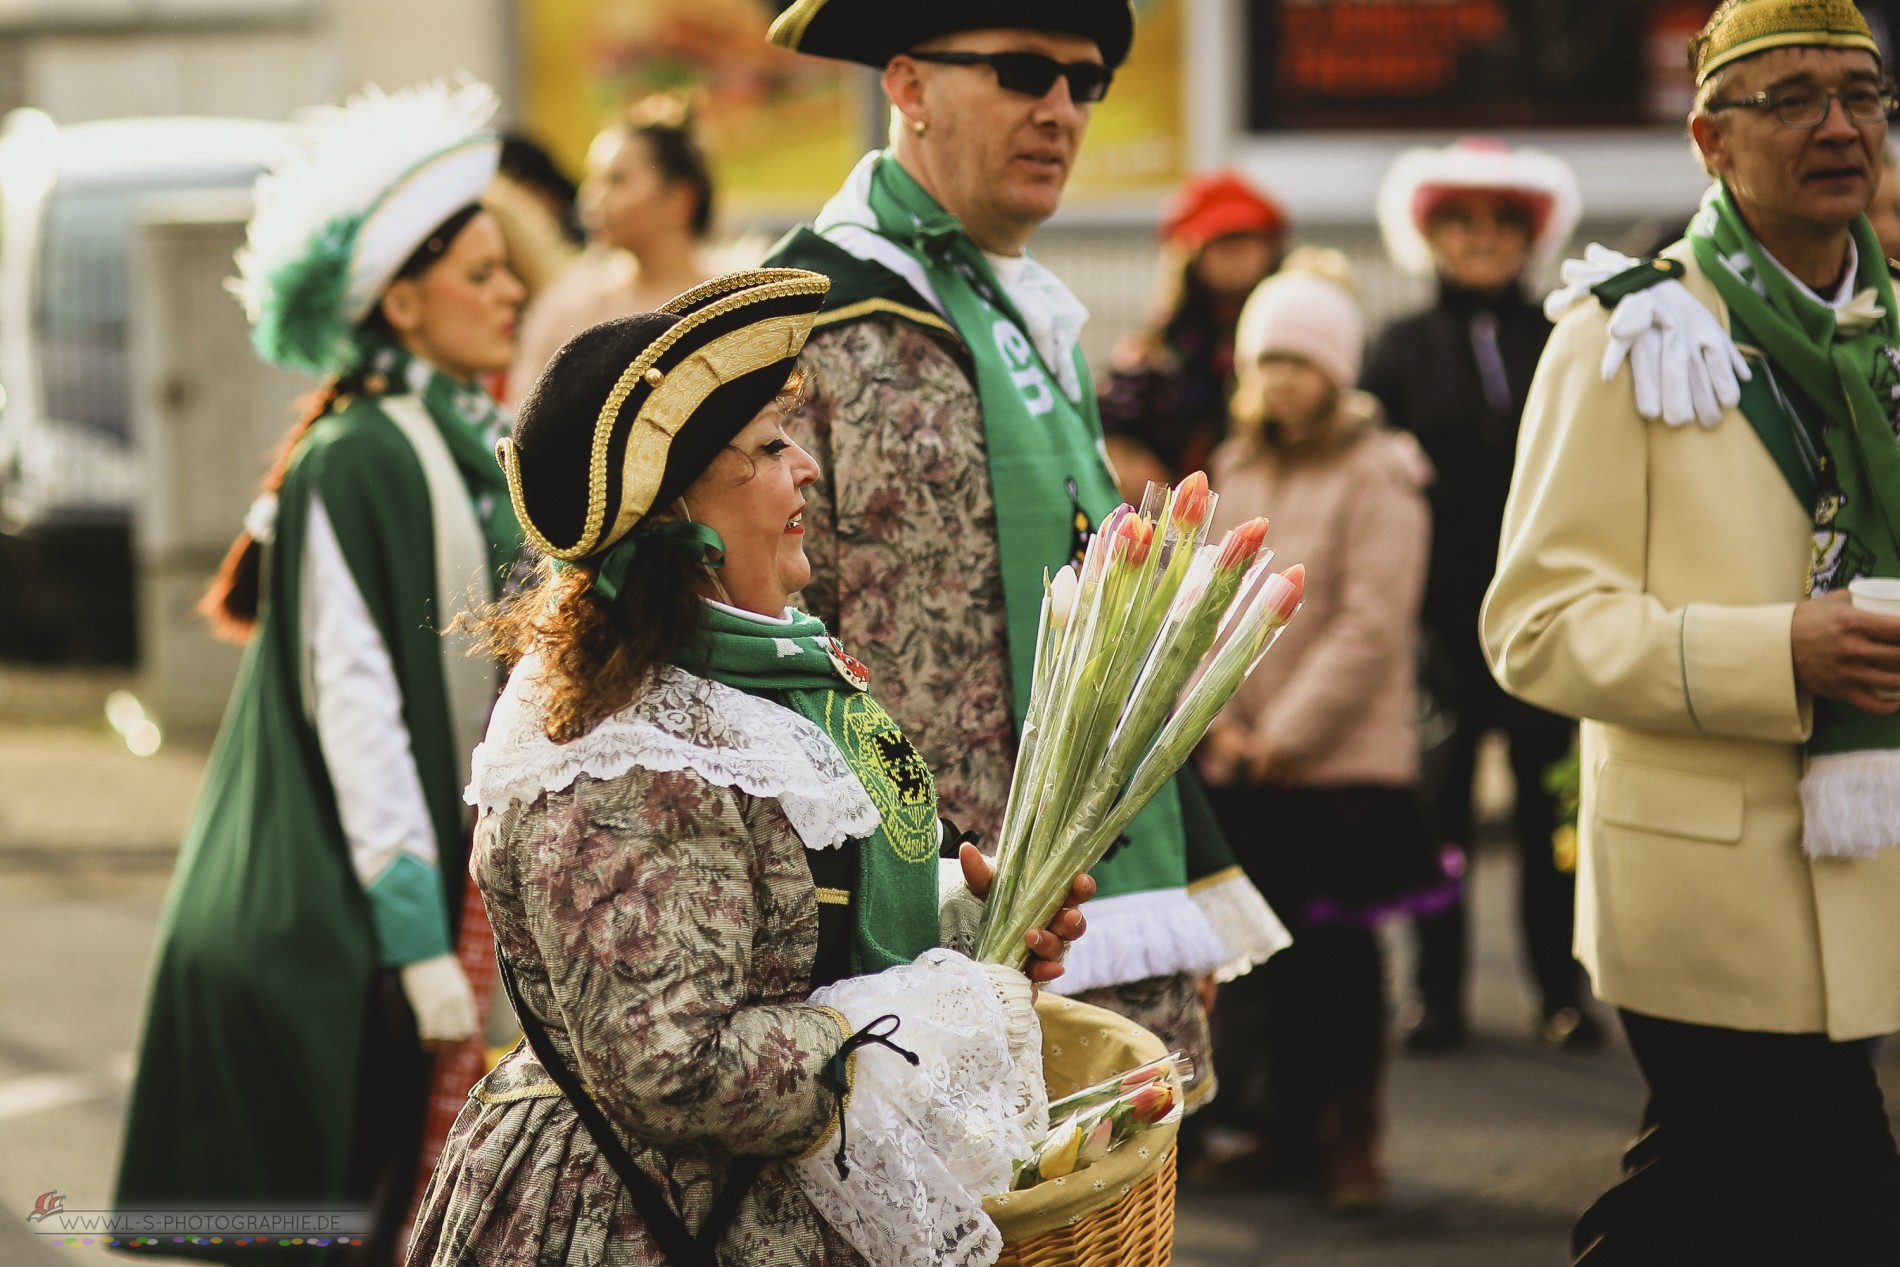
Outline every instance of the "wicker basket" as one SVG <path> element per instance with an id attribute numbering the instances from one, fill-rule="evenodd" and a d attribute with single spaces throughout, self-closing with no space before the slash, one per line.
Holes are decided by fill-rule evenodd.
<path id="1" fill-rule="evenodd" d="M 1094 1164 L 1062 1178 L 986 1200 L 985 1209 L 997 1223 L 1006 1243 L 998 1267 L 1167 1267 L 1172 1253 L 1175 1187 L 1175 1141 L 1177 1122 L 1153 1129 Z M 1052 1100 L 1166 1054 L 1166 1048 L 1155 1035 L 1116 1013 L 1043 992 L 1036 1008 L 1043 1025 L 1045 1079 Z"/>

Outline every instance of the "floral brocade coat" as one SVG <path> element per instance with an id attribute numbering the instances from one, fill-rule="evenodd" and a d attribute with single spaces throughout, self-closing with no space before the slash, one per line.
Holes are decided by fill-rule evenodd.
<path id="1" fill-rule="evenodd" d="M 875 315 L 814 329 L 799 359 L 808 376 L 804 406 L 788 422 L 787 433 L 817 459 L 823 478 L 806 491 L 807 550 L 813 575 L 800 600 L 869 667 L 879 700 L 934 772 L 942 815 L 981 835 L 987 852 L 998 838 L 1017 753 L 1001 564 L 981 409 L 967 352 L 951 338 L 891 315 Z M 1207 1020 L 1190 977 L 1171 975 L 1088 991 L 1075 997 L 1130 1017 L 1193 1058 L 1197 1071 L 1212 1069 Z"/>
<path id="2" fill-rule="evenodd" d="M 581 775 L 567 788 L 483 817 L 474 865 L 501 955 L 515 968 L 525 1004 L 546 1021 L 551 1041 L 591 1091 L 637 1161 L 696 1234 L 736 1154 L 788 1160 L 835 1140 L 835 1097 L 816 1078 L 847 1035 L 837 1012 L 805 1004 L 818 945 L 819 904 L 805 849 L 778 802 L 714 784 L 690 769 L 660 773 L 639 766 L 610 779 Z M 619 1179 L 524 1041 L 471 1091 L 424 1198 L 408 1260 L 412 1267 L 661 1266 L 665 1263 Z M 723 1267 L 856 1267 L 863 1262 L 813 1210 L 785 1165 L 767 1163 L 718 1245 Z"/>

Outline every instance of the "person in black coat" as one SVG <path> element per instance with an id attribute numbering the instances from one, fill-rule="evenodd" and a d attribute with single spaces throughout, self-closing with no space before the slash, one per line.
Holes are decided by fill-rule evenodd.
<path id="1" fill-rule="evenodd" d="M 1554 1046 L 1593 1046 L 1602 1032 L 1582 1006 L 1581 973 L 1571 954 L 1575 877 L 1558 866 L 1551 843 L 1557 812 L 1544 777 L 1572 745 L 1573 724 L 1506 695 L 1489 673 L 1478 636 L 1478 613 L 1493 573 L 1521 411 L 1550 327 L 1539 306 L 1525 295 L 1523 275 L 1535 250 L 1555 251 L 1575 224 L 1575 183 L 1561 161 L 1533 151 L 1511 151 L 1495 143 L 1465 141 L 1444 150 L 1408 150 L 1388 174 L 1379 200 L 1388 250 L 1402 267 L 1435 273 L 1439 287 L 1432 307 L 1389 325 L 1372 344 L 1361 384 L 1381 400 L 1393 422 L 1417 435 L 1438 473 L 1430 494 L 1434 518 L 1420 661 L 1424 787 L 1430 822 L 1454 873 L 1469 864 L 1473 834 L 1473 780 L 1479 743 L 1492 730 L 1506 734 L 1516 789 L 1511 829 L 1521 860 L 1520 917 L 1526 954 L 1539 997 L 1538 1037 Z M 1466 916 L 1461 898 L 1440 911 L 1419 912 L 1417 985 L 1424 1010 L 1406 1038 L 1413 1051 L 1453 1048 L 1465 1040 Z"/>

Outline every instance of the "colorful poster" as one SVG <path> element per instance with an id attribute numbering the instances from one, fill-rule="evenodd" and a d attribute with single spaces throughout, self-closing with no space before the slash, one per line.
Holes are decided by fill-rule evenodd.
<path id="1" fill-rule="evenodd" d="M 1089 129 L 1065 202 L 1074 203 L 1160 193 L 1172 188 L 1185 174 L 1183 9 L 1186 0 L 1136 0 L 1136 36 L 1128 58 L 1117 72 L 1107 98 L 1095 107 Z"/>
<path id="2" fill-rule="evenodd" d="M 519 7 L 523 53 L 523 124 L 578 175 L 591 137 L 615 112 L 656 92 L 683 92 L 691 103 L 696 129 L 714 164 L 723 212 L 732 221 L 760 215 L 789 218 L 810 215 L 835 188 L 863 149 L 867 118 L 858 68 L 778 50 L 765 41 L 773 11 L 759 0 L 530 0 Z"/>
<path id="3" fill-rule="evenodd" d="M 618 109 L 660 90 L 686 93 L 720 184 L 720 200 L 729 218 L 808 216 L 832 193 L 861 152 L 882 140 L 882 100 L 873 71 L 773 49 L 764 38 L 775 9 L 760 0 L 528 0 L 520 5 L 524 126 L 577 175 L 594 132 Z M 1184 157 L 1182 86 L 1182 0 L 1137 0 L 1137 38 L 1105 101 L 1096 107 L 1070 192 L 1080 201 L 1150 194 L 1170 188 L 1181 176 Z"/>

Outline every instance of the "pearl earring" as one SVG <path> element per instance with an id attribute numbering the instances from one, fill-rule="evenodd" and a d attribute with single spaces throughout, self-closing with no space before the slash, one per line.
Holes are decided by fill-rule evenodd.
<path id="1" fill-rule="evenodd" d="M 927 124 L 923 119 L 912 120 L 912 129 L 917 136 L 923 136 L 927 129 Z"/>

